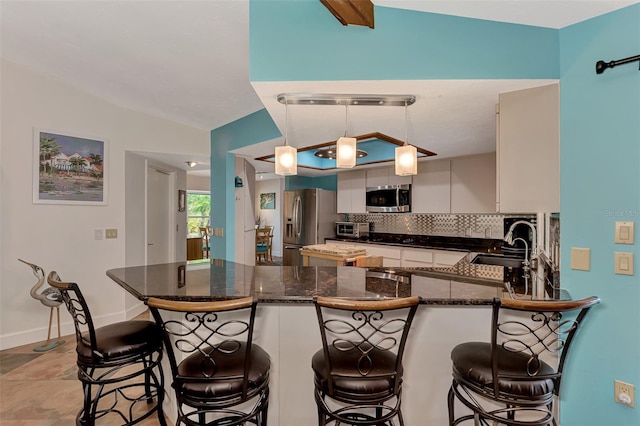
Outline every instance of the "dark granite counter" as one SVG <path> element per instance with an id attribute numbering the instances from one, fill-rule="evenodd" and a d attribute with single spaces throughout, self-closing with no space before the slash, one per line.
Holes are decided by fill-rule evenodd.
<path id="1" fill-rule="evenodd" d="M 406 247 L 431 249 L 463 251 L 486 252 L 490 253 L 495 252 L 500 252 L 504 241 L 500 239 L 442 236 L 381 233 L 371 233 L 366 237 L 357 239 L 353 238 L 344 238 L 340 237 L 328 238 L 327 241 L 342 241 L 356 243 L 364 243 Z"/>
<path id="2" fill-rule="evenodd" d="M 470 265 L 466 256 L 457 266 L 445 268 L 371 268 L 337 267 L 251 266 L 217 259 L 122 268 L 107 271 L 107 275 L 126 290 L 140 300 L 145 300 L 150 297 L 160 297 L 178 300 L 222 300 L 235 297 L 254 296 L 262 303 L 311 303 L 315 295 L 354 298 L 387 298 L 419 295 L 423 304 L 448 305 L 489 305 L 493 298 L 506 295 L 502 277 L 502 267 L 487 265 Z"/>

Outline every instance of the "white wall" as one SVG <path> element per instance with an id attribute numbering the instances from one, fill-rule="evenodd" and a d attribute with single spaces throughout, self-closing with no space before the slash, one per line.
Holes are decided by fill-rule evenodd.
<path id="1" fill-rule="evenodd" d="M 210 191 L 210 177 L 197 176 L 187 173 L 186 182 L 188 191 Z"/>
<path id="2" fill-rule="evenodd" d="M 282 196 L 284 189 L 284 179 L 277 178 L 265 180 L 256 179 L 256 186 L 255 217 L 260 216 L 262 225 L 274 226 L 274 234 L 272 246 L 273 256 L 282 257 L 282 201 Z M 266 210 L 260 209 L 260 193 L 276 193 L 275 208 Z"/>
<path id="3" fill-rule="evenodd" d="M 125 150 L 210 155 L 209 130 L 194 128 L 116 106 L 75 89 L 57 80 L 3 60 L 1 64 L 1 95 L 2 101 L 0 147 L 0 349 L 41 341 L 46 338 L 49 310 L 30 297 L 29 289 L 35 282 L 31 269 L 16 260 L 20 258 L 42 265 L 46 272 L 57 270 L 63 279 L 76 282 L 81 286 L 98 325 L 125 319 L 125 292 L 105 275 L 106 270 L 125 266 L 125 188 L 133 182 L 125 181 Z M 33 127 L 104 138 L 109 143 L 106 170 L 108 182 L 108 204 L 103 206 L 44 205 L 32 203 Z M 94 229 L 117 228 L 119 232 L 116 240 L 94 240 Z M 70 317 L 62 313 L 63 334 L 72 333 Z"/>

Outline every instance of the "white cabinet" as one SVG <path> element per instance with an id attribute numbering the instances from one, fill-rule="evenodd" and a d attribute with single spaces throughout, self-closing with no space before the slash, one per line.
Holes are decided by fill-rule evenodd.
<path id="1" fill-rule="evenodd" d="M 560 207 L 559 192 L 559 87 L 557 83 L 550 85 L 500 94 L 496 117 L 497 129 L 496 147 L 497 167 L 496 204 L 498 211 L 507 213 L 558 212 Z"/>
<path id="2" fill-rule="evenodd" d="M 351 171 L 343 172 L 338 173 L 337 188 L 337 213 L 366 213 L 366 178 L 365 170 L 355 170 Z"/>
<path id="3" fill-rule="evenodd" d="M 401 266 L 406 267 L 429 267 L 450 266 L 454 265 L 464 257 L 467 253 L 466 251 L 442 250 L 415 248 L 402 248 L 402 259 Z"/>
<path id="4" fill-rule="evenodd" d="M 392 266 L 397 267 L 421 267 L 444 266 L 450 266 L 454 265 L 464 257 L 468 252 L 467 251 L 445 250 L 438 250 L 426 248 L 402 247 L 398 246 L 351 242 L 347 241 L 330 241 L 331 244 L 355 246 L 359 248 L 363 248 L 367 251 L 367 255 L 380 256 L 383 258 L 383 266 L 388 267 Z"/>
<path id="5" fill-rule="evenodd" d="M 397 267 L 401 266 L 401 248 L 399 247 L 381 245 L 369 244 L 364 244 L 366 247 L 368 255 L 377 256 L 381 256 L 383 259 L 383 267 Z"/>
<path id="6" fill-rule="evenodd" d="M 432 251 L 428 249 L 412 248 L 402 248 L 401 266 L 406 267 L 433 267 L 433 256 Z"/>
<path id="7" fill-rule="evenodd" d="M 495 213 L 496 179 L 496 161 L 494 153 L 452 158 L 451 163 L 451 213 Z"/>
<path id="8" fill-rule="evenodd" d="M 412 176 L 397 176 L 395 173 L 395 167 L 386 166 L 386 167 L 371 168 L 366 170 L 366 187 L 372 187 L 389 185 L 412 184 Z"/>
<path id="9" fill-rule="evenodd" d="M 450 213 L 450 189 L 451 184 L 450 177 L 450 160 L 430 160 L 418 162 L 418 174 L 413 177 L 412 192 L 412 213 Z"/>
<path id="10" fill-rule="evenodd" d="M 461 260 L 467 255 L 467 251 L 441 250 L 432 250 L 434 261 L 434 267 L 445 266 L 453 266 Z"/>

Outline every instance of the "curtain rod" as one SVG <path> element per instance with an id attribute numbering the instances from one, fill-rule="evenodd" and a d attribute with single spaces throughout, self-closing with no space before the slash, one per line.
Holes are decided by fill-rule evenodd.
<path id="1" fill-rule="evenodd" d="M 636 61 L 640 61 L 640 55 L 630 57 L 618 60 L 612 61 L 607 63 L 607 62 L 601 60 L 596 63 L 596 73 L 601 74 L 608 68 L 614 68 L 615 66 L 624 64 Z"/>

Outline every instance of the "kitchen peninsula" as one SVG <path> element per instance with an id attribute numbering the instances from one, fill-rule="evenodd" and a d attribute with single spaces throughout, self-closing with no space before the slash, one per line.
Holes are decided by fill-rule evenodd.
<path id="1" fill-rule="evenodd" d="M 457 344 L 466 341 L 483 341 L 489 338 L 492 298 L 509 297 L 504 288 L 501 266 L 470 264 L 472 252 L 457 264 L 448 268 L 389 268 L 265 266 L 250 266 L 218 259 L 121 268 L 107 271 L 107 275 L 135 297 L 143 301 L 152 296 L 180 300 L 221 300 L 252 295 L 259 301 L 254 340 L 270 354 L 272 365 L 269 424 L 285 426 L 316 424 L 316 410 L 313 394 L 313 374 L 311 368 L 311 357 L 321 346 L 316 314 L 311 304 L 315 295 L 367 299 L 377 299 L 418 295 L 422 304 L 416 314 L 405 353 L 405 379 L 403 395 L 403 414 L 407 425 L 434 425 L 447 424 L 447 394 L 451 380 L 450 350 Z M 166 412 L 170 417 L 176 412 L 175 407 L 166 406 Z"/>

